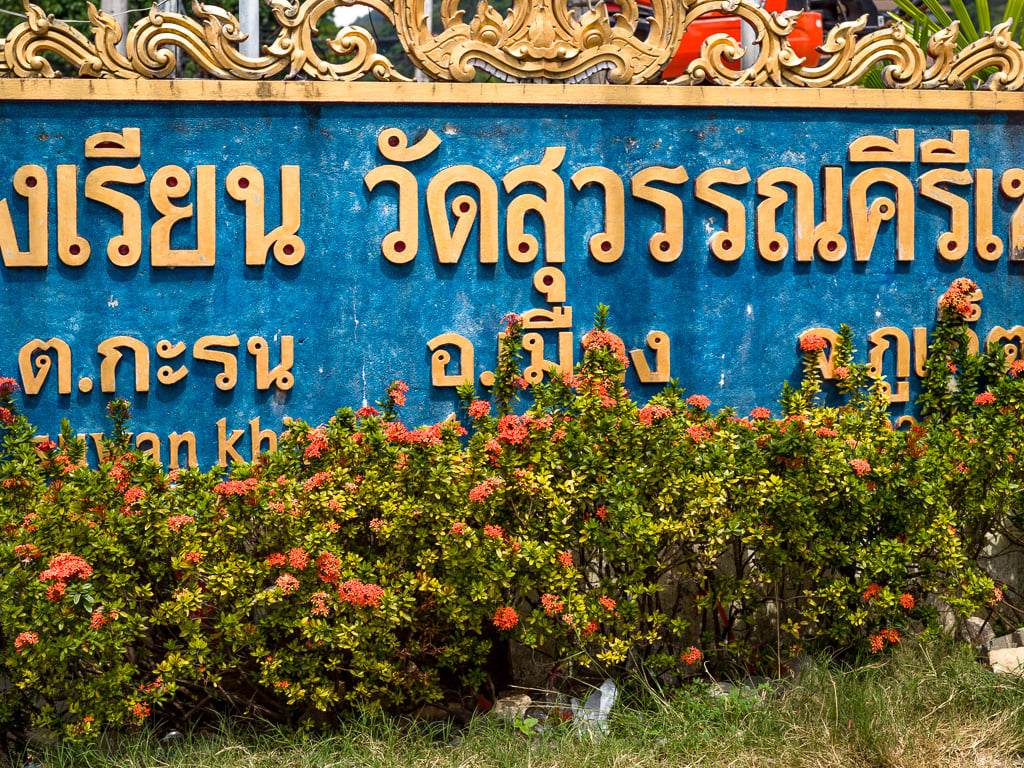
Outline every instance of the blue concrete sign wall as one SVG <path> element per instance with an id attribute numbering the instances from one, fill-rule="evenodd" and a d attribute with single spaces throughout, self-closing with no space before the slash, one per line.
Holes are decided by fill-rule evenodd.
<path id="1" fill-rule="evenodd" d="M 83 434 L 103 430 L 105 404 L 115 396 L 131 400 L 141 447 L 158 450 L 165 465 L 186 464 L 192 447 L 200 465 L 251 455 L 289 417 L 322 423 L 339 407 L 372 403 L 395 378 L 408 383 L 407 422 L 444 419 L 458 405 L 454 384 L 471 379 L 482 389 L 494 367 L 500 320 L 511 311 L 527 317 L 527 378 L 542 379 L 551 365 L 572 365 L 598 302 L 610 305 L 612 329 L 634 353 L 626 385 L 644 399 L 671 377 L 719 407 L 774 406 L 782 382 L 799 372 L 798 335 L 853 325 L 862 358 L 871 355 L 893 386 L 893 415 L 908 413 L 937 298 L 958 275 L 974 278 L 982 289 L 976 335 L 1017 349 L 1024 335 L 1024 138 L 1017 113 L 962 111 L 480 103 L 417 103 L 48 101 L 11 98 L 0 102 L 0 303 L 5 318 L 0 373 L 20 380 L 29 417 L 51 436 L 64 416 Z"/>

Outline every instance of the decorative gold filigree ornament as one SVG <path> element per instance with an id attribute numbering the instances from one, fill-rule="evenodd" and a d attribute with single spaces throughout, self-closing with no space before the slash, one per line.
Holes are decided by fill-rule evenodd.
<path id="1" fill-rule="evenodd" d="M 504 81 L 578 81 L 600 70 L 607 70 L 610 83 L 644 83 L 655 79 L 677 48 L 682 34 L 681 20 L 672 0 L 653 0 L 649 35 L 643 40 L 636 35 L 639 15 L 635 0 L 624 0 L 613 24 L 602 1 L 584 13 L 578 21 L 566 9 L 565 0 L 514 0 L 508 16 L 504 18 L 483 0 L 472 23 L 463 23 L 457 0 L 443 0 L 441 10 L 442 31 L 436 35 L 428 33 L 422 11 L 422 0 L 393 0 L 397 32 L 415 66 L 436 80 L 472 81 L 478 67 Z"/>
<path id="2" fill-rule="evenodd" d="M 621 0 L 621 12 L 612 19 L 601 1 L 577 17 L 567 11 L 565 0 L 515 0 L 506 17 L 482 0 L 472 21 L 464 23 L 458 0 L 442 0 L 440 32 L 430 34 L 421 0 L 268 0 L 279 28 L 275 39 L 255 59 L 242 55 L 238 46 L 245 38 L 235 17 L 223 9 L 193 0 L 193 16 L 164 12 L 155 7 L 128 30 L 123 54 L 116 49 L 124 33 L 116 19 L 88 4 L 92 39 L 25 0 L 27 19 L 0 41 L 0 77 L 57 77 L 47 55 L 60 57 L 76 68 L 80 77 L 121 78 L 172 78 L 182 53 L 204 72 L 219 79 L 262 80 L 280 76 L 318 80 L 354 80 L 369 76 L 382 81 L 407 80 L 388 59 L 377 52 L 374 38 L 362 27 L 343 27 L 327 45 L 341 60 L 331 62 L 319 56 L 313 42 L 320 19 L 335 8 L 358 5 L 379 13 L 394 26 L 413 65 L 433 80 L 469 82 L 480 69 L 502 80 L 518 82 L 575 82 L 603 70 L 611 83 L 654 83 L 678 47 L 685 29 L 697 18 L 714 12 L 738 16 L 753 32 L 752 64 L 740 68 L 744 52 L 739 42 L 724 34 L 711 35 L 703 44 L 700 56 L 671 85 L 788 86 L 813 88 L 853 86 L 872 68 L 881 65 L 884 84 L 890 88 L 963 88 L 968 81 L 989 74 L 981 88 L 996 90 L 1024 89 L 1024 50 L 1011 36 L 1012 22 L 1001 24 L 975 42 L 957 50 L 957 23 L 934 34 L 924 52 L 900 23 L 860 37 L 866 20 L 843 23 L 832 29 L 821 47 L 821 63 L 809 68 L 787 41 L 798 19 L 798 12 L 769 13 L 751 0 L 652 0 L 647 34 L 640 36 L 637 0 Z"/>

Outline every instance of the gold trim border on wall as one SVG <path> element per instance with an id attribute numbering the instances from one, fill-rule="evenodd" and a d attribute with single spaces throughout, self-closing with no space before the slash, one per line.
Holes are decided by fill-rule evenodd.
<path id="1" fill-rule="evenodd" d="M 256 59 L 241 55 L 238 45 L 245 37 L 235 16 L 220 7 L 193 2 L 194 17 L 153 9 L 128 30 L 123 55 L 117 47 L 124 33 L 115 18 L 88 4 L 92 39 L 25 0 L 27 19 L 0 41 L 0 78 L 55 78 L 58 74 L 43 53 L 65 59 L 83 78 L 172 79 L 181 54 L 191 58 L 204 73 L 216 79 L 262 81 L 277 77 L 321 81 L 352 81 L 370 77 L 379 81 L 406 81 L 392 62 L 378 52 L 373 36 L 363 27 L 344 26 L 326 45 L 340 60 L 327 62 L 312 45 L 319 19 L 337 7 L 360 6 L 380 13 L 394 26 L 411 63 L 433 81 L 471 83 L 479 69 L 506 82 L 574 83 L 602 70 L 613 85 L 653 83 L 673 55 L 687 26 L 700 16 L 718 12 L 737 15 L 753 28 L 757 59 L 746 68 L 734 69 L 745 52 L 738 42 L 724 33 L 710 36 L 684 74 L 666 85 L 790 86 L 808 88 L 853 86 L 872 68 L 880 67 L 884 86 L 896 89 L 961 89 L 973 76 L 986 75 L 982 90 L 1024 90 L 1024 49 L 1012 39 L 1009 20 L 958 51 L 956 23 L 934 34 L 924 51 L 899 22 L 860 37 L 866 19 L 843 23 L 832 29 L 821 47 L 821 63 L 809 68 L 788 42 L 799 12 L 769 13 L 751 0 L 653 0 L 647 36 L 637 36 L 639 14 L 635 0 L 621 0 L 622 11 L 612 19 L 601 1 L 578 17 L 566 9 L 565 0 L 516 0 L 505 18 L 483 0 L 471 22 L 465 22 L 457 0 L 442 0 L 440 33 L 429 32 L 421 0 L 268 0 L 279 29 L 275 38 Z"/>

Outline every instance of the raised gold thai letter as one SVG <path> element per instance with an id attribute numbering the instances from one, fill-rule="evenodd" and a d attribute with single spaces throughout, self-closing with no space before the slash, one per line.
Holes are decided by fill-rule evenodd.
<path id="1" fill-rule="evenodd" d="M 268 233 L 265 230 L 265 184 L 263 174 L 252 166 L 244 165 L 232 169 L 225 181 L 226 190 L 232 198 L 245 204 L 245 264 L 253 266 L 261 266 L 266 264 L 268 250 L 273 247 L 274 258 L 283 265 L 290 266 L 298 264 L 304 258 L 305 244 L 297 234 L 301 221 L 301 194 L 299 165 L 282 165 L 280 171 L 281 225 Z"/>
<path id="2" fill-rule="evenodd" d="M 141 157 L 141 130 L 137 127 L 126 127 L 120 132 L 100 132 L 86 137 L 84 155 L 87 159 L 137 159 Z"/>
<path id="3" fill-rule="evenodd" d="M 970 213 L 968 200 L 938 185 L 946 183 L 958 185 L 968 185 L 972 183 L 972 176 L 967 170 L 957 171 L 946 168 L 939 168 L 924 173 L 919 180 L 920 195 L 950 208 L 950 223 L 949 230 L 940 235 L 937 246 L 939 256 L 948 261 L 958 261 L 967 253 L 970 243 L 969 236 Z"/>
<path id="4" fill-rule="evenodd" d="M 1001 178 L 1000 188 L 1004 195 L 1013 200 L 1021 200 L 1012 214 L 1009 225 L 1009 261 L 1024 261 L 1024 198 L 1024 169 L 1014 168 L 1004 172 Z"/>
<path id="5" fill-rule="evenodd" d="M 631 193 L 633 197 L 652 203 L 662 208 L 664 215 L 664 229 L 651 236 L 648 241 L 648 251 L 655 260 L 662 262 L 672 262 L 678 258 L 683 248 L 684 223 L 683 204 L 679 196 L 658 187 L 652 186 L 652 182 L 660 182 L 668 184 L 683 184 L 689 179 L 688 175 L 683 167 L 650 166 L 636 173 L 631 179 Z"/>
<path id="6" fill-rule="evenodd" d="M 139 202 L 128 194 L 108 188 L 106 184 L 143 184 L 146 180 L 146 176 L 140 165 L 130 169 L 117 166 L 104 166 L 91 171 L 86 178 L 84 193 L 86 198 L 102 203 L 118 211 L 122 216 L 122 233 L 110 239 L 107 245 L 107 255 L 110 261 L 117 266 L 128 267 L 135 265 L 140 260 L 142 244 L 141 209 Z"/>
<path id="7" fill-rule="evenodd" d="M 431 361 L 431 384 L 436 387 L 451 387 L 473 382 L 475 374 L 474 369 L 474 345 L 466 338 L 456 333 L 445 333 L 434 337 L 428 343 L 428 349 L 432 352 Z M 455 373 L 447 374 L 447 367 L 452 358 L 451 353 L 441 347 L 453 346 L 459 351 L 459 364 L 458 369 Z"/>
<path id="8" fill-rule="evenodd" d="M 479 168 L 467 165 L 457 165 L 445 169 L 436 174 L 429 182 L 426 193 L 427 206 L 436 252 L 440 263 L 453 264 L 458 263 L 479 213 L 479 263 L 497 263 L 499 240 L 498 192 L 496 182 Z M 454 229 L 450 226 L 446 207 L 447 193 L 452 186 L 459 183 L 468 183 L 476 188 L 480 203 L 469 194 L 459 194 L 451 201 L 451 210 L 455 220 Z"/>
<path id="9" fill-rule="evenodd" d="M 868 339 L 872 346 L 869 352 L 869 372 L 874 378 L 883 376 L 883 360 L 885 352 L 890 348 L 889 337 L 896 341 L 895 354 L 895 377 L 902 380 L 891 383 L 886 381 L 881 384 L 882 391 L 888 398 L 890 402 L 909 402 L 909 386 L 910 366 L 911 346 L 909 336 L 897 327 L 883 327 L 870 333 Z"/>
<path id="10" fill-rule="evenodd" d="M 7 199 L 0 200 L 0 252 L 5 266 L 9 268 L 36 267 L 48 267 L 48 242 L 49 228 L 48 211 L 49 203 L 48 178 L 44 169 L 37 165 L 23 165 L 14 173 L 13 186 L 16 193 L 28 200 L 28 248 L 22 252 L 19 246 Z"/>
<path id="11" fill-rule="evenodd" d="M 647 334 L 646 344 L 655 354 L 655 366 L 653 371 L 648 364 L 644 352 L 639 349 L 630 350 L 629 354 L 641 383 L 667 383 L 670 378 L 670 345 L 668 333 L 660 331 L 652 331 Z"/>
<path id="12" fill-rule="evenodd" d="M 849 159 L 853 162 L 886 162 L 891 163 L 914 162 L 914 129 L 896 129 L 896 140 L 877 135 L 861 136 L 849 145 Z"/>
<path id="13" fill-rule="evenodd" d="M 396 264 L 403 264 L 412 260 L 417 254 L 419 222 L 417 207 L 418 203 L 418 182 L 414 174 L 400 166 L 389 165 L 375 167 L 364 176 L 364 182 L 371 193 L 380 184 L 386 182 L 393 183 L 399 191 L 398 208 L 398 229 L 386 235 L 382 241 L 381 250 L 387 260 Z"/>
<path id="14" fill-rule="evenodd" d="M 581 169 L 572 175 L 571 182 L 578 191 L 587 185 L 592 184 L 602 187 L 604 195 L 604 230 L 591 236 L 588 242 L 589 252 L 596 261 L 603 263 L 612 263 L 621 256 L 624 245 L 624 186 L 621 178 L 609 169 L 601 166 L 590 166 Z"/>
<path id="15" fill-rule="evenodd" d="M 101 391 L 105 393 L 112 393 L 116 391 L 116 368 L 123 355 L 119 347 L 129 347 L 134 353 L 135 385 L 135 392 L 149 392 L 149 375 L 150 361 L 148 348 L 139 340 L 129 336 L 119 335 L 105 340 L 99 344 L 97 350 L 103 357 L 101 364 Z"/>
<path id="16" fill-rule="evenodd" d="M 710 169 L 700 174 L 695 181 L 695 197 L 724 211 L 726 215 L 726 223 L 725 230 L 716 232 L 712 237 L 710 243 L 710 250 L 715 257 L 723 261 L 734 261 L 742 255 L 746 246 L 746 212 L 745 203 L 713 188 L 715 184 L 743 185 L 749 183 L 751 179 L 748 169 L 745 167 L 738 170 L 719 168 Z"/>
<path id="17" fill-rule="evenodd" d="M 290 390 L 294 384 L 294 377 L 290 370 L 293 364 L 294 337 L 290 335 L 281 335 L 280 340 L 280 363 L 271 369 L 269 361 L 269 344 L 263 337 L 255 336 L 249 338 L 247 344 L 247 350 L 254 357 L 256 366 L 256 384 L 258 390 L 266 390 L 273 386 L 282 391 Z"/>
<path id="18" fill-rule="evenodd" d="M 223 391 L 231 390 L 237 384 L 237 357 L 235 353 L 219 350 L 215 347 L 238 348 L 239 340 L 236 333 L 229 336 L 221 335 L 209 335 L 201 337 L 193 344 L 193 358 L 218 363 L 224 368 L 215 378 L 216 387 Z"/>
<path id="19" fill-rule="evenodd" d="M 179 366 L 176 370 L 167 364 L 159 368 L 157 372 L 157 380 L 164 385 L 171 385 L 183 379 L 188 373 L 187 367 Z M 156 346 L 157 357 L 165 360 L 172 359 L 181 355 L 185 352 L 186 346 L 184 342 L 172 344 L 168 339 L 159 340 Z"/>
<path id="20" fill-rule="evenodd" d="M 197 180 L 196 202 L 183 206 L 176 205 L 171 201 L 186 197 L 192 188 L 192 181 L 188 172 L 179 166 L 169 165 L 157 169 L 150 183 L 150 200 L 162 217 L 153 224 L 150 235 L 151 264 L 155 267 L 214 267 L 216 259 L 216 182 L 215 165 L 198 165 L 196 173 Z M 171 248 L 170 241 L 172 229 L 176 223 L 194 217 L 196 221 L 196 248 L 186 249 Z"/>
<path id="21" fill-rule="evenodd" d="M 55 353 L 57 361 L 58 393 L 70 395 L 72 388 L 71 353 L 70 345 L 58 338 L 52 338 L 46 341 L 34 339 L 22 346 L 19 352 L 18 359 L 23 389 L 26 395 L 38 394 L 53 364 L 49 352 Z"/>
<path id="22" fill-rule="evenodd" d="M 981 259 L 989 261 L 997 261 L 1003 253 L 1004 247 L 1003 240 L 994 234 L 993 218 L 994 204 L 993 198 L 994 192 L 994 181 L 992 169 L 978 168 L 975 172 L 975 242 L 976 252 Z"/>
<path id="23" fill-rule="evenodd" d="M 923 141 L 920 146 L 920 159 L 922 163 L 939 164 L 966 163 L 970 162 L 970 135 L 967 129 L 953 129 L 949 140 L 934 138 Z"/>
<path id="24" fill-rule="evenodd" d="M 510 194 L 519 185 L 530 183 L 540 186 L 544 191 L 544 197 L 531 193 L 517 196 L 509 203 L 506 213 L 506 247 L 513 262 L 526 263 L 532 262 L 539 252 L 538 240 L 525 232 L 525 220 L 528 213 L 533 212 L 540 216 L 544 225 L 545 259 L 546 263 L 563 263 L 565 255 L 565 194 L 563 181 L 556 172 L 564 159 L 566 151 L 565 146 L 555 147 L 547 147 L 541 160 L 538 164 L 516 168 L 505 175 L 502 180 L 505 191 Z"/>
<path id="25" fill-rule="evenodd" d="M 78 213 L 77 165 L 58 165 L 56 171 L 57 209 L 57 232 L 58 256 L 63 263 L 69 266 L 80 266 L 86 263 L 91 253 L 91 246 L 85 238 L 79 236 L 77 231 Z"/>
<path id="26" fill-rule="evenodd" d="M 758 254 L 768 261 L 781 261 L 789 251 L 787 238 L 777 231 L 777 210 L 789 200 L 789 195 L 780 185 L 791 184 L 795 191 L 794 218 L 795 260 L 803 262 L 813 261 L 815 249 L 824 261 L 838 261 L 846 253 L 846 240 L 839 234 L 843 224 L 842 191 L 842 168 L 831 166 L 823 169 L 823 221 L 815 226 L 814 183 L 807 174 L 795 168 L 785 167 L 774 168 L 759 176 L 756 183 L 757 193 L 765 198 L 757 207 L 755 225 Z"/>
<path id="27" fill-rule="evenodd" d="M 914 228 L 915 198 L 913 183 L 903 174 L 890 168 L 871 168 L 860 173 L 852 180 L 849 193 L 850 219 L 854 237 L 854 256 L 857 261 L 869 261 L 881 223 L 898 215 L 896 243 L 897 261 L 912 261 L 914 257 Z M 887 183 L 895 189 L 895 200 L 884 197 L 876 198 L 868 209 L 867 202 L 867 189 L 875 183 Z"/>
<path id="28" fill-rule="evenodd" d="M 992 345 L 1002 345 L 1005 356 L 1005 361 L 1007 365 L 1021 358 L 1022 345 L 1024 345 L 1024 326 L 1017 325 L 1008 329 L 1001 326 L 996 326 L 991 329 L 986 339 L 985 350 L 990 351 Z"/>
<path id="29" fill-rule="evenodd" d="M 573 333 L 564 331 L 558 334 L 558 348 L 559 362 L 555 363 L 544 359 L 545 345 L 543 337 L 540 333 L 533 332 L 524 334 L 522 344 L 523 348 L 530 356 L 529 364 L 523 370 L 523 378 L 531 384 L 535 384 L 543 380 L 544 375 L 553 369 L 557 374 L 566 371 L 571 371 L 573 366 Z"/>

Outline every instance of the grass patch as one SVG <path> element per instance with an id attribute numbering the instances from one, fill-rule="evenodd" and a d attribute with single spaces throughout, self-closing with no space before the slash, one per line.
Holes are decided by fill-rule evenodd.
<path id="1" fill-rule="evenodd" d="M 155 733 L 113 738 L 92 746 L 67 745 L 36 748 L 13 763 L 37 762 L 46 768 L 122 768 L 166 765 L 184 768 L 397 768 L 405 766 L 448 768 L 552 768 L 575 765 L 639 768 L 643 766 L 886 766 L 927 767 L 1024 765 L 1024 680 L 991 674 L 966 647 L 938 640 L 928 644 L 909 644 L 891 655 L 850 667 L 822 661 L 805 671 L 799 680 L 751 693 L 712 698 L 706 685 L 659 691 L 639 686 L 629 687 L 613 715 L 610 733 L 604 738 L 580 738 L 570 724 L 530 737 L 514 726 L 481 715 L 463 730 L 443 725 L 405 722 L 367 716 L 352 721 L 336 734 L 299 738 L 282 731 L 234 724 L 211 733 L 197 733 L 169 746 L 161 743 Z"/>

